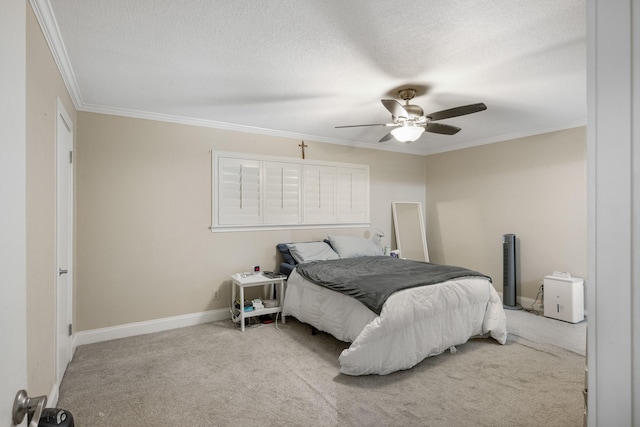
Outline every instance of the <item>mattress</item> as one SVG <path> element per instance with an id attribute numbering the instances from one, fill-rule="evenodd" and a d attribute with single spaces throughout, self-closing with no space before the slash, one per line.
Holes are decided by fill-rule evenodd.
<path id="1" fill-rule="evenodd" d="M 284 315 L 291 316 L 320 330 L 329 333 L 339 340 L 352 343 L 350 347 L 342 352 L 339 358 L 341 372 L 348 375 L 385 374 L 411 368 L 427 357 L 439 354 L 453 346 L 463 344 L 473 336 L 490 336 L 502 345 L 507 341 L 506 318 L 501 301 L 491 282 L 487 278 L 468 277 L 447 281 L 433 285 L 402 290 L 391 295 L 385 303 L 379 316 L 354 298 L 315 284 L 305 279 L 295 269 L 288 278 L 283 311 Z"/>

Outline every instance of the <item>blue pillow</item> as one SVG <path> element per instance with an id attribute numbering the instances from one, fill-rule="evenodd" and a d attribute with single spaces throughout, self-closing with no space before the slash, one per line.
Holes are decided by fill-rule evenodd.
<path id="1" fill-rule="evenodd" d="M 286 243 L 278 243 L 276 247 L 283 257 L 286 263 L 290 264 L 295 266 L 297 263 L 290 253 L 289 248 Z"/>

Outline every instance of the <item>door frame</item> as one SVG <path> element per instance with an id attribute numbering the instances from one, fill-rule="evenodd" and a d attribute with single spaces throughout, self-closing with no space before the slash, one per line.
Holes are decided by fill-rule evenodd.
<path id="1" fill-rule="evenodd" d="M 73 322 L 73 255 L 74 195 L 72 154 L 67 154 L 67 152 L 73 153 L 74 130 L 73 121 L 59 98 L 57 98 L 56 121 L 56 226 L 56 263 L 54 272 L 56 287 L 56 329 L 55 376 L 57 388 L 59 386 L 67 366 L 73 356 L 72 335 L 64 333 Z M 66 223 L 66 236 L 59 236 L 59 219 L 60 210 L 59 205 L 62 201 L 67 204 L 67 218 L 63 219 Z M 60 238 L 66 238 L 66 257 L 67 261 L 65 266 L 60 264 L 59 242 Z M 67 200 L 60 200 L 59 187 L 61 178 L 66 177 L 67 193 Z M 59 268 L 66 269 L 66 289 L 61 288 Z M 68 146 L 60 148 L 60 144 L 67 143 L 66 139 L 62 141 L 59 133 L 65 129 L 68 131 Z M 60 346 L 65 346 L 66 360 L 62 369 L 60 359 Z M 68 174 L 63 175 L 60 169 L 63 164 L 67 167 Z"/>
<path id="2" fill-rule="evenodd" d="M 0 303 L 0 341 L 3 347 L 0 363 L 0 418 L 4 427 L 11 419 L 12 406 L 17 392 L 27 387 L 27 307 L 26 290 L 27 286 L 26 263 L 26 166 L 27 162 L 26 145 L 26 11 L 27 3 L 20 0 L 11 0 L 2 3 L 0 17 L 0 55 L 4 61 L 0 71 L 0 89 L 3 95 L 0 100 L 0 193 L 3 207 L 0 211 L 0 234 L 4 241 L 0 248 L 0 269 L 3 273 L 2 296 Z"/>

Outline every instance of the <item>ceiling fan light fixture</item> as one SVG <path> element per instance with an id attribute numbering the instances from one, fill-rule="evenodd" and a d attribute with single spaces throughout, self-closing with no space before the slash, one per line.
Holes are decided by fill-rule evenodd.
<path id="1" fill-rule="evenodd" d="M 392 123 L 383 123 L 340 126 L 336 126 L 336 128 L 342 128 L 372 126 L 391 126 L 395 128 L 382 137 L 378 142 L 386 142 L 393 138 L 400 142 L 409 143 L 418 140 L 424 132 L 434 133 L 444 135 L 454 135 L 462 129 L 458 127 L 437 122 L 446 119 L 484 111 L 488 107 L 483 103 L 479 103 L 461 106 L 444 110 L 438 111 L 425 115 L 422 107 L 415 105 L 409 103 L 416 94 L 416 90 L 411 88 L 407 88 L 399 91 L 399 95 L 406 103 L 404 106 L 397 101 L 392 99 L 382 99 L 381 102 L 386 109 L 391 113 Z"/>
<path id="2" fill-rule="evenodd" d="M 424 126 L 402 126 L 396 128 L 391 131 L 391 133 L 395 139 L 401 142 L 411 142 L 415 141 L 420 138 L 420 137 L 425 130 Z"/>

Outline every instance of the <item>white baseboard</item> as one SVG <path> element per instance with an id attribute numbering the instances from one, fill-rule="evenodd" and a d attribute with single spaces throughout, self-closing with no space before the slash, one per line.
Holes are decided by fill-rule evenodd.
<path id="1" fill-rule="evenodd" d="M 59 395 L 59 384 L 54 384 L 51 391 L 48 396 L 47 398 L 46 407 L 50 408 L 55 407 L 57 406 Z"/>
<path id="2" fill-rule="evenodd" d="M 527 297 L 517 296 L 516 299 L 516 303 L 527 309 L 531 309 L 532 304 L 533 304 L 537 301 L 535 300 Z M 542 310 L 540 309 L 539 302 L 533 307 L 537 310 Z M 497 291 L 502 301 L 503 299 L 503 293 L 498 291 Z"/>
<path id="3" fill-rule="evenodd" d="M 77 346 L 121 338 L 152 333 L 200 324 L 229 319 L 231 315 L 228 308 L 190 314 L 170 317 L 103 328 L 77 332 L 73 338 L 73 351 Z"/>
<path id="4" fill-rule="evenodd" d="M 533 304 L 537 301 L 533 299 L 525 297 L 517 297 L 517 301 L 522 307 L 527 309 L 531 309 Z M 537 302 L 539 303 L 534 306 L 534 309 L 539 310 L 540 310 L 539 301 Z"/>
<path id="5" fill-rule="evenodd" d="M 516 299 L 516 302 L 526 309 L 531 309 L 532 305 L 537 301 L 533 299 L 525 297 L 518 296 Z M 533 308 L 539 312 L 543 312 L 543 307 L 540 306 L 540 302 L 538 302 Z M 503 293 L 498 291 L 497 292 L 502 300 L 503 294 Z M 585 306 L 584 313 L 585 317 L 587 317 L 587 310 Z"/>

